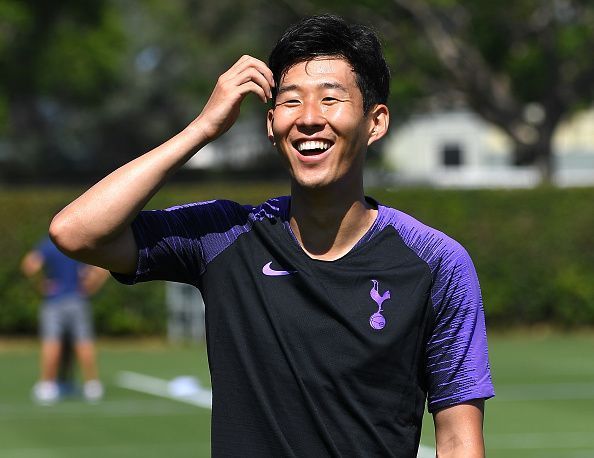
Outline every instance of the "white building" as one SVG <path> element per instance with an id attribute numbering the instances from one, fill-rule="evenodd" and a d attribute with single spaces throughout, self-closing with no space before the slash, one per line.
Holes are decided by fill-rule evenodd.
<path id="1" fill-rule="evenodd" d="M 385 141 L 383 151 L 385 163 L 394 173 L 393 179 L 403 183 L 423 183 L 435 186 L 452 187 L 531 187 L 539 183 L 539 172 L 533 167 L 519 167 L 512 165 L 512 144 L 501 130 L 487 123 L 473 113 L 466 111 L 451 112 L 436 113 L 415 117 L 399 128 Z M 594 185 L 594 110 L 581 113 L 559 127 L 554 137 L 553 145 L 556 165 L 556 180 L 559 185 Z"/>
<path id="2" fill-rule="evenodd" d="M 213 142 L 207 145 L 196 155 L 191 158 L 185 166 L 189 168 L 217 170 L 242 170 L 269 158 L 273 149 L 266 135 L 266 125 L 264 120 L 252 119 L 236 123 L 230 130 Z"/>

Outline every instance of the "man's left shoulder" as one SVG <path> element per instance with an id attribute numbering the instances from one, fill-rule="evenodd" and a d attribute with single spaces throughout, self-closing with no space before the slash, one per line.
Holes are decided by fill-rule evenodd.
<path id="1" fill-rule="evenodd" d="M 462 244 L 448 234 L 425 223 L 405 212 L 389 206 L 378 204 L 379 220 L 379 224 L 383 227 L 392 226 L 396 231 L 406 245 L 418 255 L 423 260 L 431 265 L 441 264 L 445 261 L 449 264 L 456 261 L 463 262 L 467 262 L 469 258 L 468 252 Z"/>

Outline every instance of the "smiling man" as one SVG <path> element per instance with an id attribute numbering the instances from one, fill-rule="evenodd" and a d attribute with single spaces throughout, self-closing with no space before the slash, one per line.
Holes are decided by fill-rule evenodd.
<path id="1" fill-rule="evenodd" d="M 345 456 L 414 457 L 418 449 L 424 405 L 433 413 L 438 456 L 483 456 L 483 400 L 493 396 L 481 298 L 476 272 L 466 251 L 454 240 L 399 211 L 382 205 L 363 193 L 363 168 L 367 147 L 385 135 L 389 125 L 388 97 L 389 73 L 377 37 L 366 27 L 348 24 L 336 16 L 311 17 L 287 29 L 271 53 L 268 65 L 248 55 L 241 58 L 219 79 L 202 113 L 175 137 L 110 174 L 58 214 L 49 230 L 61 250 L 82 261 L 108 268 L 124 284 L 157 279 L 190 283 L 201 290 L 206 306 L 208 352 L 213 391 L 212 456 L 299 457 Z M 267 135 L 284 160 L 291 177 L 291 195 L 253 206 L 222 200 L 190 204 L 159 211 L 140 211 L 161 185 L 195 153 L 228 130 L 237 118 L 242 100 L 250 93 L 274 104 L 267 114 Z"/>

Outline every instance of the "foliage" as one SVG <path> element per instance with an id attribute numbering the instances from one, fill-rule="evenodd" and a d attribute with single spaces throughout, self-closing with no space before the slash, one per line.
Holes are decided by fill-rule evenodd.
<path id="1" fill-rule="evenodd" d="M 296 18 L 279 5 L 274 6 L 265 0 L 222 0 L 215 2 L 188 0 L 174 2 L 95 0 L 88 2 L 63 0 L 55 4 L 30 1 L 1 0 L 0 5 L 0 118 L 8 121 L 0 136 L 0 180 L 11 183 L 26 180 L 49 182 L 84 181 L 100 176 L 153 147 L 181 129 L 199 113 L 219 75 L 243 54 L 250 53 L 265 60 L 271 36 L 277 36 L 282 25 Z M 262 107 L 249 97 L 243 109 L 247 114 Z"/>
<path id="2" fill-rule="evenodd" d="M 124 39 L 119 16 L 111 4 L 103 0 L 80 2 L 69 0 L 49 3 L 45 2 L 4 0 L 0 5 L 0 111 L 0 116 L 8 119 L 2 134 L 6 143 L 4 154 L 8 159 L 2 170 L 4 178 L 12 178 L 50 176 L 65 169 L 75 169 L 83 164 L 87 154 L 84 137 L 100 123 L 97 114 L 105 99 L 119 85 Z"/>
<path id="3" fill-rule="evenodd" d="M 265 60 L 272 44 L 286 26 L 305 15 L 335 11 L 351 20 L 373 25 L 384 39 L 386 55 L 393 70 L 392 91 L 393 120 L 397 123 L 414 110 L 450 107 L 464 103 L 486 119 L 502 128 L 516 144 L 516 163 L 541 162 L 548 175 L 552 166 L 550 138 L 559 122 L 575 110 L 590 105 L 594 91 L 594 61 L 589 50 L 594 39 L 594 6 L 585 0 L 519 0 L 510 4 L 485 0 L 363 0 L 358 2 L 303 0 L 297 2 L 264 0 L 186 0 L 171 2 L 129 0 L 125 2 L 109 0 L 43 2 L 4 0 L 0 2 L 0 161 L 0 179 L 9 182 L 23 179 L 73 181 L 99 176 L 156 145 L 186 125 L 200 111 L 218 75 L 246 52 Z M 263 109 L 255 98 L 248 97 L 244 110 L 248 117 Z"/>
<path id="4" fill-rule="evenodd" d="M 20 260 L 26 252 L 37 244 L 39 240 L 47 234 L 47 228 L 53 214 L 76 196 L 69 190 L 38 190 L 32 189 L 23 191 L 3 191 L 0 197 L 0 209 L 4 216 L 0 221 L 0 232 L 3 238 L 0 249 L 3 254 L 3 260 L 0 264 L 0 332 L 21 333 L 33 333 L 36 328 L 38 306 L 41 298 L 32 284 L 21 275 L 19 269 Z M 157 285 L 146 286 L 124 293 L 111 281 L 94 299 L 97 325 L 101 331 L 109 330 L 110 334 L 131 333 L 148 333 L 161 332 L 164 328 L 163 293 Z"/>
<path id="5" fill-rule="evenodd" d="M 383 203 L 406 211 L 422 221 L 447 233 L 461 242 L 473 257 L 481 281 L 487 318 L 491 325 L 501 326 L 542 323 L 568 327 L 594 324 L 594 239 L 591 234 L 594 220 L 591 204 L 594 199 L 594 189 L 543 189 L 524 191 L 446 191 L 403 189 L 399 190 L 370 190 L 369 194 Z M 36 317 L 39 299 L 31 284 L 21 276 L 18 267 L 21 258 L 46 231 L 51 216 L 55 210 L 76 196 L 78 189 L 29 189 L 25 190 L 3 190 L 0 196 L 0 212 L 5 216 L 0 221 L 0 251 L 3 255 L 0 265 L 0 333 L 33 333 L 36 328 Z M 129 287 L 110 281 L 93 300 L 97 328 L 101 334 L 161 334 L 165 328 L 164 288 L 162 283 L 155 282 Z M 270 196 L 288 194 L 286 184 L 210 183 L 201 186 L 166 186 L 149 204 L 149 208 L 161 208 L 180 203 L 217 198 L 227 198 L 245 203 L 257 203 Z"/>

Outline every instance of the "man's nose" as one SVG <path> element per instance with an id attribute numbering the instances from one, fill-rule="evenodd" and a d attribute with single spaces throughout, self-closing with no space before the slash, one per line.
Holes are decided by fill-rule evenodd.
<path id="1" fill-rule="evenodd" d="M 326 120 L 323 113 L 322 108 L 319 103 L 312 101 L 310 102 L 305 102 L 302 107 L 302 109 L 296 121 L 297 127 L 306 128 L 313 128 L 325 125 Z"/>

